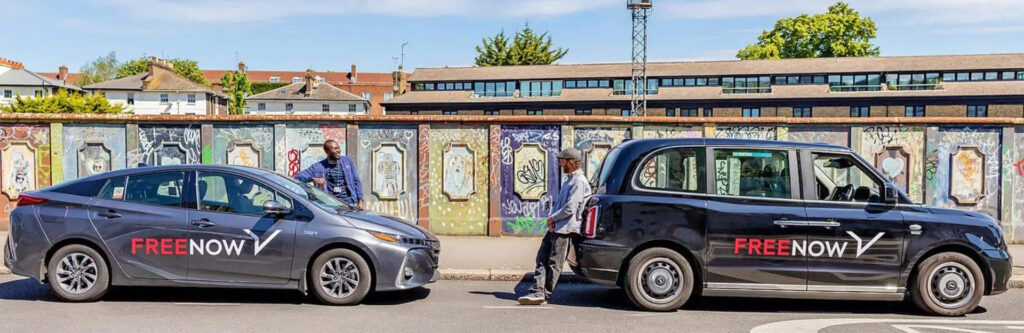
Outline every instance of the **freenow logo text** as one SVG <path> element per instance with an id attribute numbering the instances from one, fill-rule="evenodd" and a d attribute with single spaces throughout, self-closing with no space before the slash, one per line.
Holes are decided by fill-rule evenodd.
<path id="1" fill-rule="evenodd" d="M 190 255 L 223 255 L 236 256 L 241 255 L 246 240 L 203 239 L 175 238 L 131 238 L 131 254 L 179 256 Z M 282 230 L 276 230 L 261 242 L 260 238 L 249 229 L 242 230 L 253 239 L 253 255 L 258 255 Z"/>
<path id="2" fill-rule="evenodd" d="M 838 258 L 844 255 L 849 247 L 849 241 L 813 241 L 769 238 L 736 238 L 734 242 L 734 254 L 739 254 L 763 256 L 792 256 L 831 257 Z M 858 258 L 883 236 L 885 232 L 880 232 L 867 242 L 851 231 L 846 231 L 856 242 L 855 258 Z"/>

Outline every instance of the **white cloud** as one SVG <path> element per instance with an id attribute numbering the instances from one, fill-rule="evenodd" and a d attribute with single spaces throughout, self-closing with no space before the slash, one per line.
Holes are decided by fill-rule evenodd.
<path id="1" fill-rule="evenodd" d="M 518 16 L 555 16 L 571 14 L 620 3 L 620 0 L 518 0 L 512 1 L 490 0 L 331 0 L 327 1 L 293 0 L 226 0 L 222 1 L 210 0 L 175 1 L 167 0 L 93 0 L 100 4 L 125 10 L 133 17 L 178 22 L 223 23 L 256 22 L 312 15 L 346 15 L 369 14 L 392 16 L 428 17 L 449 16 L 499 17 Z"/>

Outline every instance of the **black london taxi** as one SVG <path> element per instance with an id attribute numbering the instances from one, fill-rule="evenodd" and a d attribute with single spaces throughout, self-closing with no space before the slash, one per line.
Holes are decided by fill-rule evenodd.
<path id="1" fill-rule="evenodd" d="M 582 240 L 576 243 L 577 258 L 572 270 L 591 282 L 621 286 L 635 306 L 651 311 L 670 311 L 681 307 L 693 296 L 761 297 L 899 301 L 908 296 L 925 312 L 936 315 L 957 316 L 973 311 L 983 296 L 1006 292 L 1012 264 L 997 220 L 979 213 L 917 205 L 859 155 L 847 148 L 822 144 L 708 138 L 704 139 L 649 139 L 624 142 L 609 153 L 591 181 L 595 191 L 585 211 Z"/>

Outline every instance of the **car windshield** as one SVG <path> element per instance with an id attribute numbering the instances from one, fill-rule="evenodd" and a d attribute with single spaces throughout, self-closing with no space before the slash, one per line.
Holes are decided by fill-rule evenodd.
<path id="1" fill-rule="evenodd" d="M 353 211 L 358 209 L 356 207 L 339 200 L 333 196 L 307 183 L 303 183 L 291 178 L 276 173 L 266 172 L 265 178 L 278 185 L 284 188 L 289 192 L 293 194 L 304 198 L 326 210 L 338 210 Z"/>

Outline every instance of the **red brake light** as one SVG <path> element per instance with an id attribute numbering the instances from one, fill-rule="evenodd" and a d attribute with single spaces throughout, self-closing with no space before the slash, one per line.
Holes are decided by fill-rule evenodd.
<path id="1" fill-rule="evenodd" d="M 583 236 L 590 238 L 594 237 L 596 234 L 596 225 L 598 210 L 596 206 L 592 206 L 594 207 L 589 208 L 587 212 L 586 218 L 584 222 L 583 232 Z"/>
<path id="2" fill-rule="evenodd" d="M 17 203 L 17 207 L 46 203 L 44 202 L 48 202 L 48 199 L 24 194 L 20 194 Z"/>

